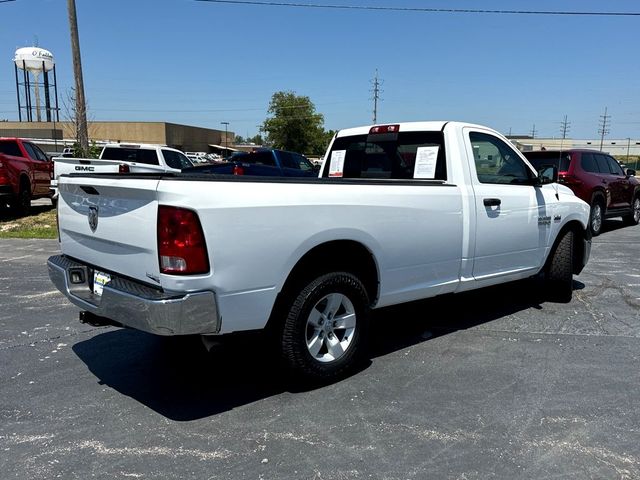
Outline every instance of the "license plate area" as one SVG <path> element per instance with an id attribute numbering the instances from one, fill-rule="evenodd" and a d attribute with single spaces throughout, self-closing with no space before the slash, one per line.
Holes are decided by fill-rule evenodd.
<path id="1" fill-rule="evenodd" d="M 93 276 L 93 288 L 92 288 L 94 295 L 102 296 L 104 286 L 111 281 L 111 276 L 108 274 L 94 269 Z"/>

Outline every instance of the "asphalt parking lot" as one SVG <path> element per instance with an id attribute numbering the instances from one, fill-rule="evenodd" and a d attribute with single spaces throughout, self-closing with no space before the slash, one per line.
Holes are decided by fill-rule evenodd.
<path id="1" fill-rule="evenodd" d="M 574 283 L 574 299 L 570 304 L 546 303 L 528 281 L 387 309 L 374 315 L 372 361 L 354 376 L 329 386 L 314 388 L 294 386 L 265 356 L 260 338 L 245 338 L 207 353 L 190 341 L 175 342 L 130 330 L 88 327 L 77 322 L 78 310 L 53 288 L 46 274 L 46 258 L 57 251 L 57 241 L 0 240 L 0 475 L 4 479 L 98 478 L 169 479 L 456 479 L 640 479 L 640 226 L 624 228 L 614 219 L 594 241 L 591 262 Z"/>

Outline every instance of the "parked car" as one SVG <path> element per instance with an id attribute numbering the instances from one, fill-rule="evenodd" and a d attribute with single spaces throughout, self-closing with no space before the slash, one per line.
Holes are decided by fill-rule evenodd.
<path id="1" fill-rule="evenodd" d="M 599 235 L 605 218 L 622 217 L 627 225 L 637 225 L 640 221 L 640 182 L 634 176 L 636 172 L 632 169 L 624 168 L 611 156 L 599 151 L 582 149 L 569 149 L 560 151 L 539 151 L 523 152 L 536 169 L 546 165 L 553 165 L 557 167 L 559 172 L 559 182 L 571 188 L 577 196 L 589 204 L 591 208 L 590 217 L 590 227 L 594 236 Z"/>
<path id="2" fill-rule="evenodd" d="M 44 152 L 37 146 L 31 142 L 18 138 L 0 138 L 0 204 L 8 204 L 15 213 L 21 216 L 27 215 L 31 207 L 31 200 L 50 196 L 49 187 L 52 176 L 52 163 Z"/>
<path id="3" fill-rule="evenodd" d="M 160 335 L 200 334 L 208 337 L 235 332 L 266 329 L 289 367 L 310 377 L 333 378 L 355 365 L 365 352 L 370 310 L 442 294 L 461 292 L 542 274 L 549 284 L 549 294 L 561 301 L 570 301 L 574 274 L 580 274 L 590 254 L 589 206 L 565 186 L 553 184 L 557 170 L 536 171 L 502 135 L 485 127 L 455 122 L 414 122 L 360 127 L 339 131 L 331 143 L 319 178 L 175 174 L 135 176 L 65 176 L 60 178 L 59 224 L 61 254 L 48 258 L 49 278 L 70 301 L 85 311 L 80 320 L 91 324 L 125 326 Z M 490 154 L 495 165 L 478 170 L 478 160 Z"/>
<path id="4" fill-rule="evenodd" d="M 237 152 L 230 156 L 226 162 L 219 162 L 183 170 L 184 173 L 208 173 L 234 175 L 263 176 L 300 177 L 318 177 L 319 165 L 314 165 L 304 156 L 297 153 L 274 149 L 259 149 L 252 152 Z"/>
<path id="5" fill-rule="evenodd" d="M 138 173 L 179 172 L 184 168 L 192 167 L 193 163 L 180 151 L 163 145 L 145 144 L 133 144 L 116 143 L 105 145 L 98 159 L 90 159 L 59 157 L 54 158 L 53 176 L 50 183 L 52 203 L 58 202 L 58 178 L 62 175 L 72 173 L 112 173 L 116 172 L 123 173 L 127 172 Z"/>

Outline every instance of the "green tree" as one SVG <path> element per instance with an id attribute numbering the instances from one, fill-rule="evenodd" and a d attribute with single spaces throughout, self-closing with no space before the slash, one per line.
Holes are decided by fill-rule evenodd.
<path id="1" fill-rule="evenodd" d="M 273 94 L 268 111 L 271 116 L 265 120 L 261 129 L 267 136 L 266 141 L 275 148 L 309 154 L 323 154 L 324 139 L 326 134 L 323 127 L 324 121 L 323 115 L 316 112 L 314 105 L 308 96 L 299 96 L 291 91 L 280 91 Z"/>
<path id="2" fill-rule="evenodd" d="M 243 144 L 247 141 L 240 135 L 236 135 L 234 140 L 234 144 Z"/>
<path id="3" fill-rule="evenodd" d="M 259 134 L 254 135 L 256 136 L 247 139 L 248 142 L 251 143 L 258 145 L 262 145 L 264 144 L 264 140 L 262 136 Z"/>

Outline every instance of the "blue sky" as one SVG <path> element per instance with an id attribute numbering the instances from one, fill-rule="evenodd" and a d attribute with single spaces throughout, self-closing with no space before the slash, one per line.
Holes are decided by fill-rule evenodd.
<path id="1" fill-rule="evenodd" d="M 377 121 L 460 120 L 484 124 L 506 133 L 529 133 L 535 123 L 538 137 L 558 136 L 564 114 L 571 123 L 571 138 L 597 137 L 599 117 L 607 106 L 611 119 L 610 138 L 640 138 L 640 17 L 572 17 L 354 11 L 220 4 L 181 0 L 76 0 L 86 93 L 91 119 L 165 121 L 219 129 L 222 121 L 229 121 L 229 129 L 243 136 L 254 135 L 265 118 L 271 94 L 282 89 L 309 96 L 325 119 L 326 129 L 337 129 L 372 123 L 371 81 L 377 68 L 383 85 Z M 18 0 L 0 4 L 0 113 L 0 118 L 18 120 L 12 60 L 15 48 L 37 44 L 54 53 L 61 99 L 73 84 L 66 0 Z M 328 0 L 297 0 L 301 3 L 419 7 L 640 12 L 638 0 Z"/>

